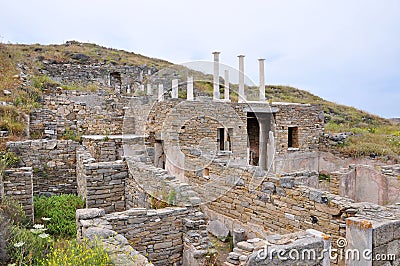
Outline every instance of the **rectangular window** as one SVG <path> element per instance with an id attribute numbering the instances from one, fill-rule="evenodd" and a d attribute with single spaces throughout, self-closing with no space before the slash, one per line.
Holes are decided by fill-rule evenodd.
<path id="1" fill-rule="evenodd" d="M 298 132 L 298 127 L 288 127 L 288 148 L 297 148 L 299 147 Z"/>
<path id="2" fill-rule="evenodd" d="M 233 128 L 227 128 L 229 129 L 222 128 L 218 128 L 218 146 L 220 151 L 232 151 L 232 144 Z"/>

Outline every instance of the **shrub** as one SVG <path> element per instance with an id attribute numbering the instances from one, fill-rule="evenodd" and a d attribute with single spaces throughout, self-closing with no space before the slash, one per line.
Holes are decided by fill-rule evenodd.
<path id="1" fill-rule="evenodd" d="M 49 233 L 55 236 L 62 237 L 71 238 L 76 236 L 76 228 L 75 215 L 76 209 L 83 208 L 85 204 L 84 200 L 78 196 L 69 194 L 60 195 L 49 197 L 34 197 L 35 218 L 38 223 L 44 216 L 51 219 L 46 225 Z"/>
<path id="2" fill-rule="evenodd" d="M 21 205 L 17 202 L 8 197 L 3 197 L 0 202 L 0 265 L 9 261 L 10 257 L 7 248 L 9 244 L 9 240 L 11 233 L 12 225 L 21 225 L 28 224 L 29 221 L 25 215 Z"/>
<path id="3" fill-rule="evenodd" d="M 81 141 L 82 134 L 67 127 L 65 132 L 63 136 L 64 139 L 71 140 L 79 142 Z"/>
<path id="4" fill-rule="evenodd" d="M 41 225 L 35 225 L 35 228 L 29 229 L 17 226 L 13 226 L 11 230 L 7 248 L 12 261 L 16 264 L 21 265 L 38 265 L 45 257 L 48 252 L 49 252 L 53 242 L 52 238 L 47 234 L 45 232 L 45 228 L 41 228 Z"/>
<path id="5" fill-rule="evenodd" d="M 24 226 L 29 224 L 29 220 L 26 216 L 21 204 L 11 198 L 7 197 L 3 197 L 0 202 L 0 216 L 4 218 L 12 224 L 15 225 L 20 225 Z"/>
<path id="6" fill-rule="evenodd" d="M 94 242 L 90 242 L 86 239 L 79 243 L 75 240 L 69 240 L 57 242 L 51 250 L 47 256 L 47 258 L 42 261 L 42 265 L 50 266 L 69 265 L 96 265 L 100 266 L 113 265 L 113 264 L 108 254 L 101 244 L 95 241 Z"/>
<path id="7" fill-rule="evenodd" d="M 8 131 L 12 134 L 17 135 L 21 135 L 23 132 L 25 127 L 24 123 L 24 119 L 20 112 L 19 111 L 15 106 L 4 106 L 0 105 L 0 129 Z"/>
<path id="8" fill-rule="evenodd" d="M 32 76 L 30 80 L 33 87 L 40 89 L 42 89 L 46 88 L 50 86 L 56 86 L 60 85 L 52 80 L 52 79 L 45 75 L 40 75 L 42 76 Z"/>
<path id="9" fill-rule="evenodd" d="M 7 168 L 17 167 L 19 162 L 20 162 L 20 158 L 19 157 L 14 154 L 16 153 L 11 152 L 7 152 L 0 156 L 0 169 L 4 167 Z"/>

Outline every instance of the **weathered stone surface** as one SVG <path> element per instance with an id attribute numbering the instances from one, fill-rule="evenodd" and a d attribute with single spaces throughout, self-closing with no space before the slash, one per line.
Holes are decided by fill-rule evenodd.
<path id="1" fill-rule="evenodd" d="M 105 214 L 105 213 L 104 209 L 98 208 L 91 208 L 87 209 L 77 209 L 76 211 L 76 215 L 77 219 L 84 220 L 91 219 L 104 216 Z"/>
<path id="2" fill-rule="evenodd" d="M 235 228 L 232 233 L 233 241 L 234 246 L 236 246 L 238 242 L 246 241 L 246 233 L 245 229 L 241 228 Z"/>
<path id="3" fill-rule="evenodd" d="M 237 245 L 237 247 L 246 251 L 249 251 L 250 252 L 254 250 L 254 245 L 253 245 L 250 243 L 246 241 L 241 241 L 243 242 L 238 242 Z"/>
<path id="4" fill-rule="evenodd" d="M 217 220 L 213 220 L 215 221 L 210 221 L 207 228 L 208 232 L 209 232 L 213 235 L 218 238 L 222 241 L 226 241 L 228 236 L 229 236 L 229 229 L 221 222 Z"/>

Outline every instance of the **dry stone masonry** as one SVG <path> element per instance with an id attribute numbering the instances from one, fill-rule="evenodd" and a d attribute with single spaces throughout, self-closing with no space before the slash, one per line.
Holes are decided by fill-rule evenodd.
<path id="1" fill-rule="evenodd" d="M 349 135 L 324 136 L 324 114 L 321 107 L 308 104 L 267 102 L 264 93 L 264 60 L 260 58 L 260 83 L 256 101 L 245 101 L 254 98 L 244 83 L 244 56 L 239 56 L 239 98 L 237 102 L 229 99 L 229 73 L 225 73 L 224 99 L 220 98 L 219 53 L 215 52 L 213 93 L 212 97 L 199 93 L 192 76 L 184 77 L 177 73 L 146 66 L 122 66 L 91 62 L 85 54 L 72 54 L 73 63 L 43 61 L 41 72 L 60 84 L 47 89 L 42 98 L 42 108 L 33 109 L 28 118 L 30 140 L 7 143 L 7 151 L 20 158 L 20 166 L 3 171 L 0 182 L 0 197 L 9 196 L 19 201 L 29 217 L 33 218 L 33 195 L 48 195 L 66 193 L 78 194 L 86 200 L 86 208 L 76 212 L 78 239 L 100 237 L 102 242 L 109 250 L 115 265 L 211 265 L 217 253 L 207 234 L 211 234 L 223 241 L 233 240 L 233 248 L 223 265 L 292 265 L 296 263 L 311 265 L 361 265 L 354 262 L 325 256 L 312 260 L 283 260 L 274 256 L 261 260 L 258 255 L 265 245 L 287 251 L 301 252 L 309 248 L 318 253 L 323 249 L 338 248 L 338 240 L 346 239 L 349 248 L 371 249 L 374 256 L 380 254 L 394 254 L 385 264 L 367 260 L 363 265 L 399 265 L 400 192 L 399 166 L 380 164 L 364 159 L 340 158 L 336 155 L 321 151 L 328 145 L 342 141 Z M 63 90 L 74 84 L 95 89 L 91 91 Z"/>

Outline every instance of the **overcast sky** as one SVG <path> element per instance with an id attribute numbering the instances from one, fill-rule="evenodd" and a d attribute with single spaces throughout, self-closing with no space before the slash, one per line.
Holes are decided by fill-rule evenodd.
<path id="1" fill-rule="evenodd" d="M 220 62 L 237 68 L 237 54 L 245 54 L 245 73 L 258 83 L 258 58 L 266 58 L 266 84 L 289 85 L 307 90 L 319 96 L 335 102 L 353 106 L 386 117 L 400 117 L 400 0 L 394 0 L 262 0 L 258 1 L 218 0 L 141 0 L 113 0 L 79 0 L 60 1 L 52 0 L 20 0 L 0 1 L 0 41 L 18 43 L 62 43 L 68 40 L 86 41 L 179 63 L 196 60 L 212 60 L 212 50 L 221 51 Z"/>

